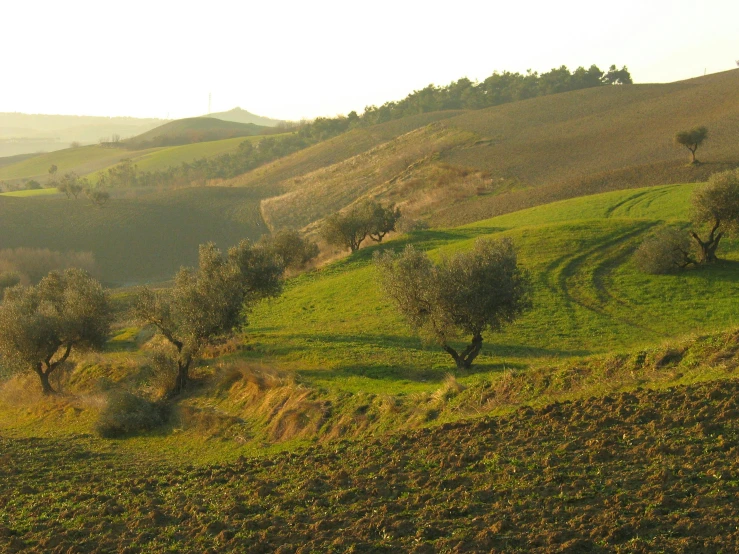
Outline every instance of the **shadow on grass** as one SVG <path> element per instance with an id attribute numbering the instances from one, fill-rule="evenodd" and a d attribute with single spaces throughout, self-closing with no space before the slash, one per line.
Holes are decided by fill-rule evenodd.
<path id="1" fill-rule="evenodd" d="M 739 261 L 735 260 L 729 260 L 719 259 L 718 261 L 710 265 L 691 268 L 675 274 L 675 275 L 689 279 L 703 279 L 714 282 L 739 282 Z"/>

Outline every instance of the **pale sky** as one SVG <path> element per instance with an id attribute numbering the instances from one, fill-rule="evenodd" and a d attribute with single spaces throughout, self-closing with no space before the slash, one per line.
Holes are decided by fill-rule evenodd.
<path id="1" fill-rule="evenodd" d="M 463 77 L 482 80 L 494 71 L 545 71 L 564 64 L 571 69 L 596 63 L 603 70 L 612 64 L 628 66 L 635 82 L 670 82 L 735 68 L 739 55 L 739 0 L 622 0 L 618 2 L 475 0 L 435 1 L 375 0 L 371 2 L 315 0 L 170 1 L 0 0 L 0 112 L 12 112 L 177 118 L 206 114 L 210 92 L 213 112 L 239 106 L 257 114 L 280 119 L 295 119 L 334 115 L 401 98 L 429 84 L 443 85 Z"/>

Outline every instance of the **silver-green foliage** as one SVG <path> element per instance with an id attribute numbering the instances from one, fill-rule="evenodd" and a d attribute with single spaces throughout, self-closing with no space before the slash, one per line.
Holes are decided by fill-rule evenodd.
<path id="1" fill-rule="evenodd" d="M 79 351 L 100 349 L 104 344 L 108 335 L 112 318 L 112 312 L 107 293 L 98 282 L 82 270 L 73 268 L 60 272 L 51 272 L 36 285 L 28 287 L 16 286 L 6 290 L 0 309 L 0 353 L 3 358 L 3 364 L 19 370 L 32 370 L 39 375 L 44 393 L 54 392 L 49 382 L 49 375 L 67 360 L 73 349 Z"/>
<path id="2" fill-rule="evenodd" d="M 278 295 L 281 291 L 281 277 L 284 271 L 282 260 L 271 250 L 253 245 L 245 239 L 237 246 L 230 249 L 225 257 L 212 243 L 201 245 L 199 252 L 199 264 L 197 269 L 182 268 L 175 277 L 174 285 L 170 289 L 154 291 L 146 286 L 139 291 L 134 308 L 134 315 L 141 323 L 154 325 L 175 351 L 174 356 L 177 366 L 177 376 L 173 393 L 179 393 L 187 384 L 190 365 L 206 346 L 216 339 L 230 333 L 238 326 L 245 323 L 248 310 L 259 299 Z"/>
<path id="3" fill-rule="evenodd" d="M 478 239 L 472 250 L 442 258 L 439 264 L 434 264 L 425 253 L 409 246 L 400 254 L 387 252 L 375 258 L 383 290 L 406 318 L 413 329 L 425 339 L 440 344 L 452 357 L 459 368 L 469 368 L 481 349 L 484 331 L 495 332 L 531 307 L 531 282 L 528 273 L 518 265 L 513 242 L 509 239 Z M 460 334 L 473 337 L 471 344 L 461 353 L 452 348 L 448 343 Z"/>
<path id="4" fill-rule="evenodd" d="M 739 231 L 739 169 L 713 173 L 706 184 L 696 189 L 692 198 L 693 222 L 698 226 L 709 226 L 708 236 L 705 240 L 700 237 L 694 230 L 691 235 L 701 250 L 701 263 L 710 263 L 716 261 L 716 251 L 722 238 L 726 233 Z"/>

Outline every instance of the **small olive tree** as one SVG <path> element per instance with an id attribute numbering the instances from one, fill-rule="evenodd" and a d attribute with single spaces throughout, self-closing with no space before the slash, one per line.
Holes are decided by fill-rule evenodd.
<path id="1" fill-rule="evenodd" d="M 133 311 L 135 316 L 141 323 L 153 325 L 173 348 L 172 362 L 176 367 L 176 377 L 171 395 L 177 395 L 186 388 L 192 363 L 213 340 L 231 333 L 237 326 L 245 322 L 246 312 L 258 299 L 278 295 L 281 290 L 281 277 L 284 271 L 282 260 L 272 252 L 264 248 L 258 247 L 245 240 L 230 250 L 225 258 L 212 243 L 201 245 L 199 253 L 199 264 L 197 269 L 182 268 L 176 276 L 174 285 L 170 289 L 155 291 L 147 287 L 140 289 Z"/>
<path id="2" fill-rule="evenodd" d="M 439 264 L 434 264 L 425 253 L 409 246 L 400 254 L 389 252 L 376 255 L 375 260 L 383 290 L 409 322 L 410 326 L 425 339 L 439 344 L 454 360 L 458 368 L 469 369 L 482 348 L 484 331 L 495 332 L 531 307 L 531 283 L 528 273 L 518 266 L 516 253 L 511 240 L 477 239 L 473 250 L 443 258 Z M 460 333 L 473 337 L 470 344 L 460 353 L 448 344 Z"/>
<path id="3" fill-rule="evenodd" d="M 703 264 L 713 263 L 717 260 L 716 251 L 725 233 L 739 230 L 739 169 L 713 173 L 706 184 L 696 189 L 692 198 L 692 220 L 696 226 L 708 227 L 708 236 L 704 241 L 695 230 L 690 233 L 698 246 L 700 253 L 699 262 Z"/>
<path id="4" fill-rule="evenodd" d="M 352 252 L 356 251 L 367 236 L 376 242 L 381 242 L 388 233 L 395 230 L 395 226 L 401 216 L 400 210 L 393 205 L 385 206 L 374 200 L 366 200 L 353 206 L 345 212 L 333 214 L 326 219 L 321 230 L 322 237 L 330 244 L 350 249 Z"/>
<path id="5" fill-rule="evenodd" d="M 395 231 L 396 225 L 401 216 L 400 209 L 393 204 L 386 206 L 374 201 L 370 201 L 365 208 L 370 219 L 369 231 L 369 235 L 372 240 L 379 243 L 390 231 Z"/>
<path id="6" fill-rule="evenodd" d="M 270 235 L 263 235 L 259 240 L 257 245 L 273 252 L 281 258 L 285 267 L 291 269 L 301 269 L 318 255 L 319 251 L 318 245 L 307 239 L 303 238 L 297 230 L 287 229 L 281 229 Z"/>
<path id="7" fill-rule="evenodd" d="M 16 286 L 6 290 L 0 309 L 0 351 L 4 362 L 19 370 L 32 370 L 39 376 L 44 395 L 55 392 L 49 381 L 50 375 L 67 360 L 74 349 L 79 351 L 100 349 L 104 344 L 109 332 L 112 314 L 108 296 L 99 282 L 80 269 L 68 269 L 63 272 L 51 272 L 36 285 L 28 287 Z"/>
<path id="8" fill-rule="evenodd" d="M 691 153 L 691 163 L 698 163 L 695 153 L 699 146 L 707 139 L 708 131 L 704 125 L 687 131 L 681 131 L 676 134 L 674 138 L 675 144 L 686 147 Z"/>
<path id="9" fill-rule="evenodd" d="M 675 272 L 697 262 L 691 252 L 690 238 L 685 231 L 674 228 L 663 228 L 644 240 L 634 254 L 634 262 L 640 271 L 650 274 L 666 274 Z"/>

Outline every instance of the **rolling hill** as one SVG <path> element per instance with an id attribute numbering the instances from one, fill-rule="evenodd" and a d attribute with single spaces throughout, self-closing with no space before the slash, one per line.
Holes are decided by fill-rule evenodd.
<path id="1" fill-rule="evenodd" d="M 172 121 L 124 141 L 125 148 L 140 149 L 152 147 L 177 145 L 220 140 L 231 138 L 269 134 L 274 131 L 270 128 L 250 123 L 240 123 L 208 117 L 196 117 Z"/>
<path id="2" fill-rule="evenodd" d="M 271 224 L 303 226 L 336 210 L 339 197 L 345 206 L 365 195 L 395 201 L 408 213 L 437 225 L 457 225 L 561 199 L 605 191 L 651 185 L 703 181 L 713 172 L 739 165 L 739 142 L 735 139 L 739 121 L 739 69 L 677 83 L 601 87 L 552 95 L 444 117 L 433 123 L 432 114 L 425 114 L 429 129 L 407 127 L 408 135 L 385 136 L 376 141 L 366 141 L 366 135 L 355 130 L 287 157 L 229 181 L 235 186 L 258 186 L 275 193 L 264 204 L 265 217 Z M 709 141 L 698 151 L 702 164 L 688 166 L 688 152 L 671 144 L 675 132 L 698 125 L 709 127 Z M 311 215 L 298 208 L 308 195 L 316 207 Z M 344 153 L 327 160 L 326 151 Z"/>
<path id="3" fill-rule="evenodd" d="M 254 124 L 269 127 L 274 127 L 284 122 L 283 121 L 253 114 L 238 107 L 231 110 L 207 114 L 201 117 L 210 117 L 226 121 L 248 124 Z"/>

